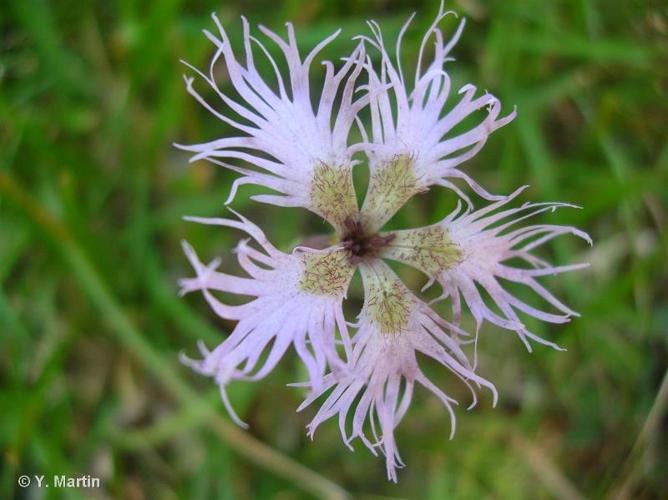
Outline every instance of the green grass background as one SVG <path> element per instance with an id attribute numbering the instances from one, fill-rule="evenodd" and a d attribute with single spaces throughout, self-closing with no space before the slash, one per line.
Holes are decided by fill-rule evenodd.
<path id="1" fill-rule="evenodd" d="M 450 68 L 455 84 L 471 82 L 518 106 L 518 119 L 494 134 L 481 154 L 464 167 L 492 192 L 507 193 L 523 183 L 532 185 L 520 201 L 566 200 L 585 207 L 546 216 L 546 221 L 577 225 L 592 233 L 593 250 L 572 239 L 559 240 L 544 253 L 559 263 L 587 260 L 593 264 L 587 272 L 548 279 L 550 287 L 583 315 L 569 324 L 555 327 L 534 324 L 536 332 L 568 348 L 562 353 L 538 346 L 530 355 L 512 334 L 485 325 L 480 340 L 480 373 L 496 383 L 502 398 L 494 410 L 487 395 L 468 413 L 466 393 L 450 376 L 426 366 L 436 382 L 462 401 L 455 440 L 448 441 L 449 421 L 436 399 L 420 392 L 396 434 L 406 465 L 396 485 L 386 482 L 384 464 L 359 444 L 351 454 L 342 444 L 334 421 L 322 426 L 311 443 L 303 430 L 315 411 L 293 412 L 304 393 L 284 385 L 305 376 L 291 353 L 271 376 L 257 384 L 236 383 L 230 389 L 231 399 L 251 426 L 248 434 L 231 425 L 212 382 L 195 376 L 176 360 L 180 350 L 193 354 L 196 339 L 217 343 L 233 325 L 216 319 L 198 295 L 179 300 L 175 280 L 191 273 L 178 242 L 187 237 L 207 260 L 221 254 L 233 270 L 232 248 L 240 233 L 182 222 L 181 215 L 221 215 L 233 175 L 202 163 L 187 165 L 187 156 L 171 147 L 172 141 L 202 142 L 231 132 L 199 107 L 182 88 L 180 57 L 200 66 L 207 63 L 213 49 L 200 30 L 214 27 L 208 15 L 215 10 L 236 41 L 240 36 L 239 14 L 280 31 L 284 21 L 293 20 L 305 51 L 339 26 L 345 31 L 323 54 L 336 59 L 352 48 L 351 36 L 365 31 L 365 19 L 380 20 L 390 40 L 411 11 L 419 12 L 405 42 L 405 61 L 414 62 L 421 35 L 437 11 L 436 2 L 384 1 L 83 1 L 9 0 L 0 6 L 0 498 L 302 498 L 351 495 L 357 498 L 666 498 L 668 494 L 668 382 L 666 227 L 668 186 L 668 10 L 664 2 L 620 1 L 461 0 L 447 5 L 469 19 Z M 233 205 L 262 226 L 285 251 L 302 236 L 324 231 L 324 224 L 304 211 L 272 208 L 247 201 L 253 189 L 243 189 Z M 412 227 L 442 218 L 455 202 L 452 192 L 436 189 L 410 203 L 393 222 L 397 227 Z M 102 478 L 101 490 L 21 490 L 15 485 L 19 474 L 89 474 Z M 402 268 L 404 279 L 417 288 L 425 279 Z M 454 18 L 443 24 L 452 31 Z"/>

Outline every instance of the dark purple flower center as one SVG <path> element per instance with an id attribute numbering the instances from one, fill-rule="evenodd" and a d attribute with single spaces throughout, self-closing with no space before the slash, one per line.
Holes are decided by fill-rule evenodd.
<path id="1" fill-rule="evenodd" d="M 344 221 L 345 232 L 342 238 L 343 247 L 349 251 L 351 263 L 355 264 L 360 262 L 366 258 L 377 256 L 378 252 L 387 245 L 395 238 L 394 234 L 383 235 L 375 234 L 369 234 L 365 231 L 361 222 L 350 217 Z"/>

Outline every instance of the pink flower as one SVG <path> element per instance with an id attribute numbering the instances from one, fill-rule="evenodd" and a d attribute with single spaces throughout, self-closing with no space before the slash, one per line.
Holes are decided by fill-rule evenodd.
<path id="1" fill-rule="evenodd" d="M 477 402 L 477 390 L 484 387 L 491 392 L 493 405 L 498 398 L 494 385 L 478 374 L 475 351 L 471 362 L 462 346 L 476 341 L 483 322 L 517 333 L 530 351 L 530 340 L 557 348 L 556 344 L 531 333 L 522 322 L 521 314 L 551 323 L 564 323 L 576 314 L 539 283 L 540 277 L 583 268 L 585 264 L 554 266 L 537 257 L 532 251 L 560 235 L 571 234 L 592 243 L 585 233 L 573 227 L 547 224 L 520 225 L 525 219 L 569 205 L 562 203 L 527 203 L 517 208 L 505 208 L 524 188 L 508 196 L 491 195 L 462 170 L 462 164 L 480 150 L 491 133 L 514 119 L 515 110 L 502 117 L 500 100 L 487 93 L 475 98 L 476 88 L 469 83 L 461 88 L 453 106 L 446 64 L 464 23 L 447 43 L 437 26 L 445 15 L 442 3 L 436 19 L 423 38 L 412 86 L 408 89 L 399 60 L 401 40 L 411 20 L 404 25 L 396 43 L 396 62 L 387 54 L 379 26 L 370 22 L 373 38 L 359 37 L 360 43 L 338 68 L 326 61 L 323 91 L 311 93 L 309 71 L 319 51 L 337 35 L 333 34 L 301 60 L 293 28 L 289 23 L 287 41 L 263 27 L 259 29 L 279 46 L 287 67 L 287 77 L 243 19 L 244 63 L 238 61 L 223 27 L 214 15 L 220 36 L 205 32 L 217 48 L 207 75 L 191 67 L 219 98 L 222 110 L 205 101 L 186 77 L 187 90 L 206 108 L 241 134 L 181 148 L 194 152 L 193 160 L 206 159 L 239 173 L 228 200 L 233 198 L 239 185 L 250 183 L 270 188 L 278 194 L 256 195 L 255 200 L 276 205 L 304 207 L 333 225 L 332 246 L 322 250 L 301 246 L 286 254 L 272 245 L 258 227 L 237 213 L 237 219 L 191 217 L 187 220 L 241 230 L 251 237 L 236 246 L 237 260 L 247 277 L 218 272 L 219 259 L 205 266 L 186 242 L 183 247 L 196 275 L 181 281 L 181 293 L 200 291 L 217 316 L 237 322 L 231 334 L 211 351 L 200 344 L 201 360 L 182 359 L 193 369 L 216 380 L 225 405 L 235 422 L 243 425 L 227 398 L 226 385 L 235 380 L 258 380 L 268 375 L 291 347 L 307 368 L 308 381 L 297 384 L 310 390 L 300 410 L 322 399 L 322 404 L 307 429 L 310 437 L 325 420 L 336 416 L 346 446 L 358 437 L 373 453 L 384 453 L 388 478 L 397 481 L 396 468 L 403 466 L 393 432 L 409 408 L 415 384 L 423 386 L 444 404 L 455 432 L 455 400 L 419 369 L 416 353 L 432 358 L 471 390 L 471 409 Z M 433 186 L 449 187 L 468 203 L 466 212 L 459 208 L 436 225 L 381 233 L 382 227 L 412 196 Z M 442 318 L 423 300 L 407 288 L 383 260 L 397 260 L 417 268 L 442 287 L 441 300 L 451 301 L 452 319 Z M 364 302 L 356 324 L 347 324 L 342 307 L 351 279 L 358 268 L 364 284 Z M 370 168 L 370 179 L 363 205 L 359 209 L 351 171 L 363 155 Z M 502 285 L 502 280 L 523 284 L 554 309 L 548 312 L 517 298 Z M 224 62 L 236 99 L 224 94 L 212 76 L 219 59 Z M 471 199 L 452 181 L 458 179 L 491 204 L 473 211 Z M 257 53 L 266 57 L 276 81 L 266 82 L 254 66 Z M 474 336 L 459 327 L 464 303 L 478 325 Z M 453 128 L 482 108 L 487 112 L 480 122 L 455 134 Z M 227 304 L 218 297 L 219 291 L 248 298 L 242 305 Z M 365 43 L 381 53 L 380 67 L 375 69 L 366 55 Z M 351 126 L 355 121 L 363 134 L 362 143 L 350 144 Z M 433 60 L 423 66 L 425 47 L 432 38 L 435 44 Z M 370 137 L 366 132 L 360 111 L 369 105 Z M 363 72 L 368 76 L 366 83 L 356 83 Z"/>

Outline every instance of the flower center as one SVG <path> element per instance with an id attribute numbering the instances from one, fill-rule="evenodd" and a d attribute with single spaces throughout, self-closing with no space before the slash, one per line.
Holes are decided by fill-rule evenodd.
<path id="1" fill-rule="evenodd" d="M 378 234 L 367 234 L 364 229 L 361 222 L 350 217 L 344 220 L 344 233 L 342 239 L 343 246 L 349 252 L 349 259 L 352 264 L 356 264 L 367 258 L 372 258 L 377 256 L 380 250 L 387 246 L 396 236 L 393 234 L 387 234 L 382 236 Z"/>

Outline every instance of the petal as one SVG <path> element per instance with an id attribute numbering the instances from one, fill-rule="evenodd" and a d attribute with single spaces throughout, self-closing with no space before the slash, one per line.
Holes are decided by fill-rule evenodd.
<path id="1" fill-rule="evenodd" d="M 535 279 L 539 277 L 582 269 L 586 264 L 553 266 L 530 253 L 559 235 L 573 234 L 591 243 L 589 236 L 580 230 L 569 226 L 541 224 L 515 228 L 518 223 L 543 212 L 574 205 L 559 203 L 526 203 L 517 208 L 504 208 L 522 189 L 503 199 L 477 211 L 452 214 L 437 224 L 423 228 L 380 234 L 390 242 L 380 252 L 381 257 L 403 262 L 420 270 L 441 284 L 444 296 L 453 299 L 453 316 L 458 320 L 461 308 L 461 295 L 478 324 L 486 320 L 500 327 L 516 331 L 522 340 L 530 338 L 557 348 L 556 344 L 542 340 L 526 329 L 516 311 L 550 323 L 564 323 L 577 314 L 561 302 Z M 513 295 L 503 287 L 503 280 L 523 284 L 560 312 L 556 314 L 541 310 L 526 303 Z M 534 267 L 525 269 L 510 263 L 519 259 Z M 493 305 L 487 303 L 479 289 L 483 289 Z"/>
<path id="2" fill-rule="evenodd" d="M 435 276 L 444 269 L 453 268 L 462 258 L 462 252 L 459 246 L 453 242 L 446 228 L 439 224 L 416 229 L 394 231 L 390 233 L 381 233 L 381 236 L 387 238 L 390 242 L 381 250 L 380 257 L 400 261 L 410 265 L 424 272 L 430 276 Z"/>
<path id="3" fill-rule="evenodd" d="M 394 436 L 394 430 L 406 413 L 412 397 L 415 382 L 419 382 L 442 401 L 451 416 L 454 431 L 454 413 L 451 406 L 457 402 L 446 395 L 423 374 L 417 363 L 416 351 L 429 356 L 444 366 L 467 385 L 473 395 L 473 405 L 477 400 L 472 384 L 487 387 L 493 394 L 495 404 L 497 397 L 496 390 L 492 384 L 474 373 L 456 340 L 442 326 L 455 328 L 444 320 L 434 321 L 435 313 L 408 290 L 390 268 L 382 260 L 360 264 L 366 299 L 360 317 L 360 325 L 354 339 L 354 349 L 347 376 L 338 378 L 331 374 L 327 375 L 320 391 L 314 391 L 299 408 L 300 410 L 314 402 L 319 397 L 330 391 L 308 428 L 310 436 L 323 421 L 338 415 L 341 437 L 347 445 L 353 438 L 358 438 L 375 454 L 378 448 L 385 456 L 388 479 L 397 482 L 396 469 L 403 465 Z M 352 410 L 353 414 L 350 432 L 346 424 L 348 415 Z M 371 429 L 371 437 L 364 429 Z"/>
<path id="4" fill-rule="evenodd" d="M 342 310 L 342 303 L 354 270 L 345 251 L 336 247 L 319 251 L 302 248 L 290 254 L 282 253 L 273 246 L 259 228 L 239 215 L 239 220 L 220 218 L 215 219 L 189 218 L 200 222 L 238 228 L 250 235 L 261 247 L 262 251 L 255 249 L 245 241 L 236 248 L 237 260 L 250 277 L 239 277 L 215 271 L 221 261 L 217 260 L 208 265 L 202 264 L 190 245 L 184 242 L 184 249 L 196 273 L 196 277 L 181 280 L 182 293 L 200 290 L 216 314 L 224 318 L 238 321 L 232 333 L 212 351 L 202 350 L 203 358 L 199 360 L 187 360 L 188 365 L 200 373 L 214 378 L 220 386 L 226 407 L 230 408 L 224 388 L 231 380 L 258 380 L 269 374 L 292 344 L 307 368 L 311 385 L 315 390 L 321 387 L 326 369 L 343 371 L 344 363 L 337 352 L 337 342 L 341 341 L 349 354 L 350 341 Z M 241 305 L 228 305 L 214 295 L 213 290 L 253 297 L 251 301 Z M 231 410 L 232 419 L 239 420 Z"/>
<path id="5" fill-rule="evenodd" d="M 461 179 L 480 195 L 488 199 L 498 199 L 476 183 L 467 175 L 457 169 L 459 165 L 473 157 L 484 145 L 492 132 L 512 121 L 516 114 L 515 110 L 502 116 L 500 100 L 488 93 L 479 94 L 475 85 L 467 84 L 458 91 L 458 102 L 452 106 L 451 81 L 444 64 L 453 59 L 448 55 L 462 32 L 464 25 L 462 21 L 451 39 L 446 41 L 437 26 L 446 14 L 442 2 L 436 19 L 424 36 L 420 50 L 412 90 L 408 90 L 400 61 L 401 38 L 407 27 L 403 28 L 397 40 L 394 61 L 385 47 L 379 26 L 372 23 L 373 38 L 360 37 L 381 52 L 380 68 L 374 69 L 368 63 L 372 143 L 366 145 L 370 168 L 370 180 L 365 202 L 361 210 L 362 218 L 372 231 L 380 229 L 409 198 L 435 185 L 448 187 L 465 196 L 450 180 Z M 483 118 L 463 131 L 452 132 L 457 125 L 477 115 L 483 110 Z M 426 47 L 430 38 L 436 43 L 433 58 L 428 64 L 423 62 Z M 389 179 L 399 178 L 401 188 L 390 195 L 386 194 Z"/>
<path id="6" fill-rule="evenodd" d="M 323 89 L 315 106 L 309 84 L 310 68 L 317 54 L 337 36 L 337 32 L 326 38 L 304 60 L 300 56 L 293 27 L 288 23 L 288 40 L 263 27 L 259 29 L 279 47 L 287 67 L 287 78 L 262 42 L 251 35 L 248 23 L 243 19 L 243 43 L 245 63 L 236 57 L 225 29 L 213 14 L 219 34 L 205 33 L 217 49 L 207 73 L 188 65 L 204 83 L 214 91 L 222 106 L 208 102 L 195 88 L 193 78 L 186 77 L 186 88 L 195 99 L 218 118 L 239 131 L 241 135 L 219 139 L 200 144 L 177 146 L 193 153 L 192 161 L 206 159 L 243 175 L 235 184 L 228 203 L 240 184 L 254 184 L 270 188 L 280 194 L 255 197 L 258 201 L 284 206 L 298 206 L 307 208 L 326 219 L 339 230 L 347 217 L 356 217 L 358 210 L 352 179 L 351 153 L 347 143 L 350 130 L 360 109 L 368 104 L 368 97 L 354 98 L 354 87 L 365 57 L 363 45 L 359 45 L 336 72 L 330 62 L 326 63 Z M 223 62 L 237 98 L 230 97 L 219 88 L 214 75 L 218 62 Z M 275 85 L 261 76 L 255 65 L 253 45 L 267 59 L 274 71 Z M 226 162 L 230 160 L 249 163 L 259 170 L 251 170 Z M 233 119 L 232 115 L 241 117 L 241 121 Z"/>

